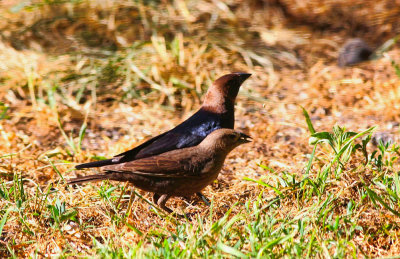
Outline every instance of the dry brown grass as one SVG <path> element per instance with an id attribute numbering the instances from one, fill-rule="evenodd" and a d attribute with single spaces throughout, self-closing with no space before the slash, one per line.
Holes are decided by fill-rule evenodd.
<path id="1" fill-rule="evenodd" d="M 344 30 L 318 29 L 286 19 L 278 4 L 271 1 L 188 1 L 178 0 L 171 3 L 108 1 L 84 1 L 80 3 L 48 4 L 37 2 L 15 13 L 8 11 L 17 4 L 13 1 L 3 1 L 0 49 L 0 100 L 7 108 L 6 117 L 0 120 L 0 188 L 10 191 L 10 197 L 0 199 L 0 212 L 3 217 L 10 210 L 0 238 L 0 256 L 103 255 L 120 252 L 124 256 L 163 256 L 164 240 L 174 240 L 174 232 L 186 236 L 175 245 L 181 249 L 194 245 L 199 250 L 190 254 L 195 257 L 228 253 L 216 243 L 220 241 L 233 247 L 241 235 L 226 238 L 223 230 L 204 231 L 218 223 L 227 211 L 233 209 L 229 217 L 246 218 L 233 229 L 247 238 L 246 225 L 256 222 L 256 217 L 244 207 L 246 201 L 252 207 L 260 203 L 265 227 L 271 218 L 280 221 L 267 236 L 285 226 L 294 236 L 268 250 L 270 256 L 305 256 L 310 249 L 310 256 L 360 257 L 364 256 L 391 256 L 400 254 L 399 225 L 400 219 L 381 204 L 374 204 L 370 196 L 364 197 L 368 185 L 383 175 L 392 179 L 400 171 L 397 152 L 387 152 L 384 158 L 395 157 L 395 162 L 378 170 L 370 165 L 365 165 L 362 153 L 357 151 L 345 166 L 339 178 L 328 178 L 326 192 L 319 195 L 306 188 L 282 186 L 280 181 L 289 173 L 301 181 L 313 147 L 308 145 L 309 133 L 300 105 L 306 108 L 317 131 L 331 131 L 335 123 L 357 132 L 376 125 L 380 131 L 398 141 L 400 105 L 400 81 L 391 62 L 400 60 L 400 51 L 397 45 L 382 58 L 354 67 L 343 69 L 336 66 L 335 56 L 346 34 Z M 144 200 L 136 197 L 130 211 L 126 211 L 132 189 L 124 190 L 124 183 L 96 183 L 68 189 L 60 177 L 69 178 L 87 172 L 70 170 L 75 164 L 92 160 L 94 156 L 109 157 L 133 147 L 148 138 L 173 127 L 190 115 L 200 104 L 202 94 L 215 78 L 231 71 L 244 71 L 254 74 L 242 87 L 236 106 L 236 128 L 249 133 L 254 139 L 253 143 L 240 147 L 231 154 L 217 182 L 205 190 L 205 195 L 213 199 L 212 209 L 197 200 L 191 204 L 177 198 L 171 200 L 169 206 L 179 211 L 192 212 L 204 220 L 188 222 L 158 215 Z M 317 149 L 310 177 L 314 179 L 331 160 L 333 154 L 327 146 Z M 323 201 L 330 199 L 332 207 L 324 217 L 340 218 L 340 229 L 333 230 L 319 220 Z M 51 213 L 56 201 L 65 202 L 67 212 L 76 211 L 76 215 L 58 224 Z M 260 179 L 283 192 L 278 205 L 268 205 L 278 194 L 273 190 L 242 178 Z M 300 219 L 308 219 L 304 240 L 292 227 Z M 358 206 L 354 213 L 347 217 L 346 207 L 352 199 Z M 83 122 L 87 123 L 86 134 L 79 148 L 79 132 Z M 255 257 L 250 242 L 237 249 Z M 305 244 L 299 255 L 287 248 L 295 244 Z M 387 204 L 386 189 L 374 189 Z M 77 147 L 71 148 L 62 132 L 71 138 Z M 345 236 L 353 223 L 360 227 Z M 393 202 L 392 209 L 398 212 L 399 200 Z M 137 190 L 144 198 L 149 199 L 151 195 Z M 370 143 L 369 152 L 378 149 Z M 20 178 L 25 179 L 21 193 Z M 392 188 L 393 183 L 386 182 L 386 188 Z M 190 243 L 204 238 L 204 243 Z M 270 170 L 262 169 L 259 164 L 268 166 Z M 327 15 L 325 23 L 334 20 Z"/>

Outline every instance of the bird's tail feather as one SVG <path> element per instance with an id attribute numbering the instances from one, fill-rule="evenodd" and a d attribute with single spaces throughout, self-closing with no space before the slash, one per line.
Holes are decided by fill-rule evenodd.
<path id="1" fill-rule="evenodd" d="M 82 169 L 86 168 L 99 167 L 114 164 L 112 161 L 114 159 L 108 159 L 104 160 L 97 161 L 86 163 L 80 164 L 74 167 L 77 169 Z"/>
<path id="2" fill-rule="evenodd" d="M 109 179 L 110 174 L 97 174 L 95 175 L 91 175 L 69 179 L 67 182 L 67 184 L 77 184 L 86 182 L 91 181 L 99 181 Z"/>

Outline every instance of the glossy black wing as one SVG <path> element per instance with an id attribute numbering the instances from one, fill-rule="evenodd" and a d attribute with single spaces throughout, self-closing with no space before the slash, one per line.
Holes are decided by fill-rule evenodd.
<path id="1" fill-rule="evenodd" d="M 113 157 L 115 158 L 111 159 L 119 163 L 131 161 L 135 159 L 136 159 L 136 155 L 144 149 L 145 149 L 153 144 L 153 143 L 162 138 L 167 134 L 170 132 L 168 131 L 169 132 L 165 132 L 155 137 L 154 137 L 147 141 L 132 149 L 119 154 Z"/>

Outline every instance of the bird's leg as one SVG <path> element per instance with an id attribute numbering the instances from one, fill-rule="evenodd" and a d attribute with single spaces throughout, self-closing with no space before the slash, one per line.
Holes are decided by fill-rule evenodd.
<path id="1" fill-rule="evenodd" d="M 157 194 L 158 198 L 159 197 L 157 201 L 157 205 L 164 210 L 169 213 L 170 213 L 174 212 L 165 205 L 167 201 L 171 196 L 167 194 L 165 194 L 161 195 L 161 197 Z"/>
<path id="2" fill-rule="evenodd" d="M 125 184 L 125 187 L 124 185 L 123 190 L 120 195 L 118 199 L 116 205 L 116 207 L 117 209 L 120 204 L 122 198 L 126 191 L 129 184 L 128 180 Z"/>
<path id="3" fill-rule="evenodd" d="M 135 199 L 135 193 L 133 189 L 131 192 L 131 194 L 129 199 L 128 206 L 126 211 L 128 218 L 129 216 L 130 215 L 133 202 Z"/>
<path id="4" fill-rule="evenodd" d="M 191 201 L 190 197 L 184 196 L 180 197 L 181 199 L 188 203 L 191 203 Z"/>
<path id="5" fill-rule="evenodd" d="M 154 193 L 153 196 L 153 201 L 156 205 L 158 201 L 158 200 L 160 197 L 160 195 L 156 193 Z"/>
<path id="6" fill-rule="evenodd" d="M 207 206 L 210 206 L 211 204 L 209 199 L 200 192 L 195 193 L 202 199 Z"/>

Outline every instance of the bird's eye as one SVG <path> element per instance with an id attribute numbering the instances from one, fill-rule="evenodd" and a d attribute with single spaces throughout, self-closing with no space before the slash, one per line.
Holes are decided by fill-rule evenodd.
<path id="1" fill-rule="evenodd" d="M 237 135 L 232 135 L 234 134 L 230 135 L 229 134 L 229 138 L 233 140 L 237 139 Z"/>

